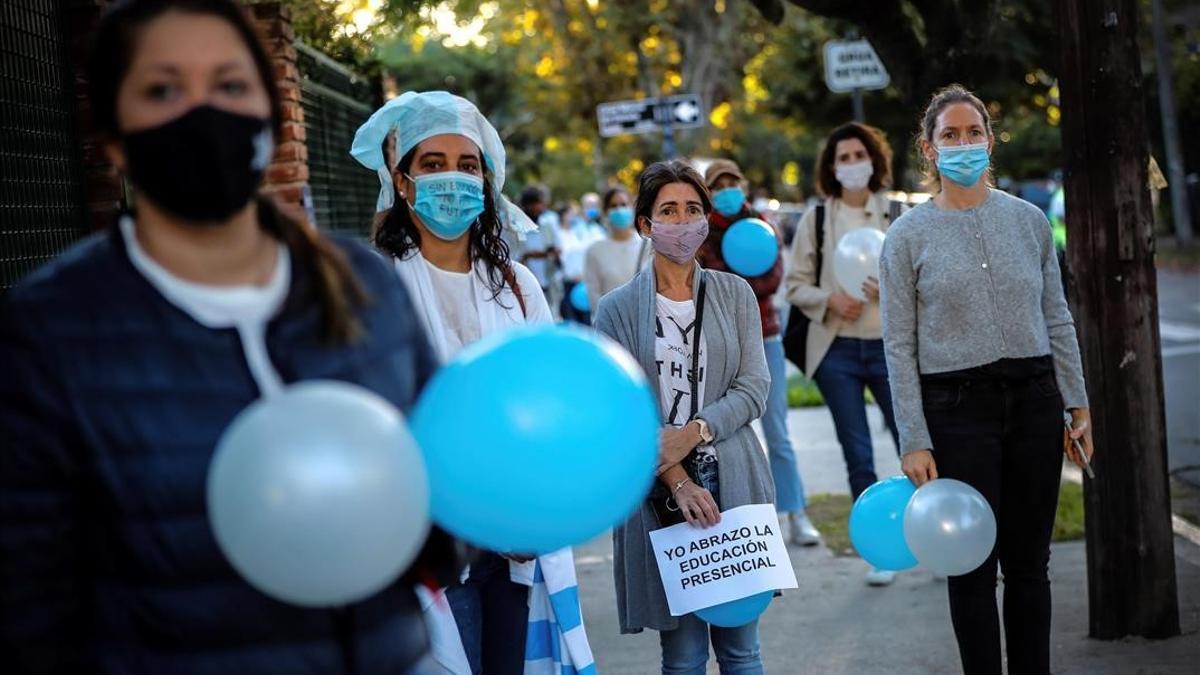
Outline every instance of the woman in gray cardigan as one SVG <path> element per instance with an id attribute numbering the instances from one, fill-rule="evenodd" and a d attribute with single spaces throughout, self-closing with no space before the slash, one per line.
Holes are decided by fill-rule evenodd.
<path id="1" fill-rule="evenodd" d="M 664 428 L 661 436 L 659 478 L 688 522 L 700 528 L 718 523 L 721 511 L 748 504 L 771 504 L 774 500 L 773 481 L 765 455 L 749 423 L 763 413 L 769 382 L 755 295 L 745 280 L 735 275 L 701 269 L 693 257 L 705 238 L 711 203 L 701 176 L 685 162 L 655 163 L 641 173 L 635 211 L 638 232 L 650 239 L 655 252 L 652 264 L 629 281 L 600 300 L 593 326 L 625 347 L 644 368 L 660 398 Z M 663 525 L 648 501 L 614 532 L 614 572 L 621 632 L 636 633 L 647 627 L 660 631 L 663 673 L 705 673 L 708 656 L 710 627 L 693 614 L 675 617 L 670 614 L 648 533 Z M 756 621 L 738 628 L 711 627 L 712 645 L 722 672 L 762 673 Z M 700 313 L 699 348 L 696 344 L 695 314 Z"/>
<path id="2" fill-rule="evenodd" d="M 998 532 L 995 550 L 977 570 L 948 579 L 951 615 L 965 675 L 1000 675 L 1002 671 L 1000 622 L 996 604 L 997 563 L 1005 577 L 1004 620 L 1009 672 L 1033 675 L 1049 673 L 1051 596 L 1047 570 L 1064 450 L 1077 464 L 1085 462 L 1073 443 L 1091 456 L 1090 416 L 1073 320 L 1064 297 L 1050 226 L 1040 208 L 988 187 L 987 172 L 994 140 L 988 110 L 977 97 L 956 84 L 937 93 L 924 114 L 919 145 L 938 191 L 934 199 L 901 216 L 889 230 L 881 259 L 883 336 L 906 474 L 917 486 L 940 477 L 964 481 L 982 492 L 997 516 Z M 1069 410 L 1072 432 L 1064 434 L 1064 409 Z"/>

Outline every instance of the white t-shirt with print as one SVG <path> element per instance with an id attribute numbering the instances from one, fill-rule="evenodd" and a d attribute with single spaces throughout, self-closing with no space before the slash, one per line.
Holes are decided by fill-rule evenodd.
<path id="1" fill-rule="evenodd" d="M 691 407 L 691 392 L 690 375 L 692 367 L 695 308 L 693 300 L 675 301 L 658 294 L 656 298 L 656 328 L 655 357 L 657 366 L 664 423 L 674 427 L 682 427 L 690 421 Z M 706 361 L 706 338 L 701 331 L 699 353 L 697 393 L 699 402 L 704 401 Z M 709 445 L 701 445 L 696 449 L 700 454 L 715 457 L 715 449 Z"/>

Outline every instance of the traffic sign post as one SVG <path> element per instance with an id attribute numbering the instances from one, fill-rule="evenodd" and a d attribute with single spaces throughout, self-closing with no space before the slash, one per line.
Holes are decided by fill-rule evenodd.
<path id="1" fill-rule="evenodd" d="M 662 131 L 664 145 L 663 152 L 668 159 L 675 155 L 674 140 L 674 130 L 681 128 L 696 128 L 704 125 L 703 109 L 697 95 L 686 94 L 674 96 L 602 103 L 596 110 L 600 136 L 605 137 Z"/>
<path id="2" fill-rule="evenodd" d="M 886 88 L 890 83 L 890 76 L 868 41 L 864 39 L 852 39 L 843 41 L 831 41 L 826 43 L 824 47 L 826 82 L 829 89 L 835 93 L 852 93 L 854 116 L 857 121 L 863 121 L 862 91 Z"/>

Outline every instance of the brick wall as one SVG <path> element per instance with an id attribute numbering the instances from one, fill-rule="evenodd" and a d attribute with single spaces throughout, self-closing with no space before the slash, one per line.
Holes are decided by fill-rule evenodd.
<path id="1" fill-rule="evenodd" d="M 268 167 L 263 189 L 273 194 L 282 205 L 294 209 L 297 214 L 303 214 L 309 175 L 304 114 L 300 101 L 300 89 L 296 50 L 293 46 L 295 35 L 291 25 L 289 9 L 277 1 L 251 2 L 249 4 L 255 22 L 273 62 L 276 80 L 281 96 L 282 129 L 272 164 Z"/>

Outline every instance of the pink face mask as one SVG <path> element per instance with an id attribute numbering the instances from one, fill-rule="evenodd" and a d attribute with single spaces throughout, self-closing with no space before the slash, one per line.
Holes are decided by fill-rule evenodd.
<path id="1" fill-rule="evenodd" d="M 654 250 L 678 264 L 686 264 L 694 260 L 696 253 L 707 237 L 709 230 L 709 224 L 707 219 L 703 217 L 690 222 L 674 224 L 651 221 L 651 239 Z"/>

